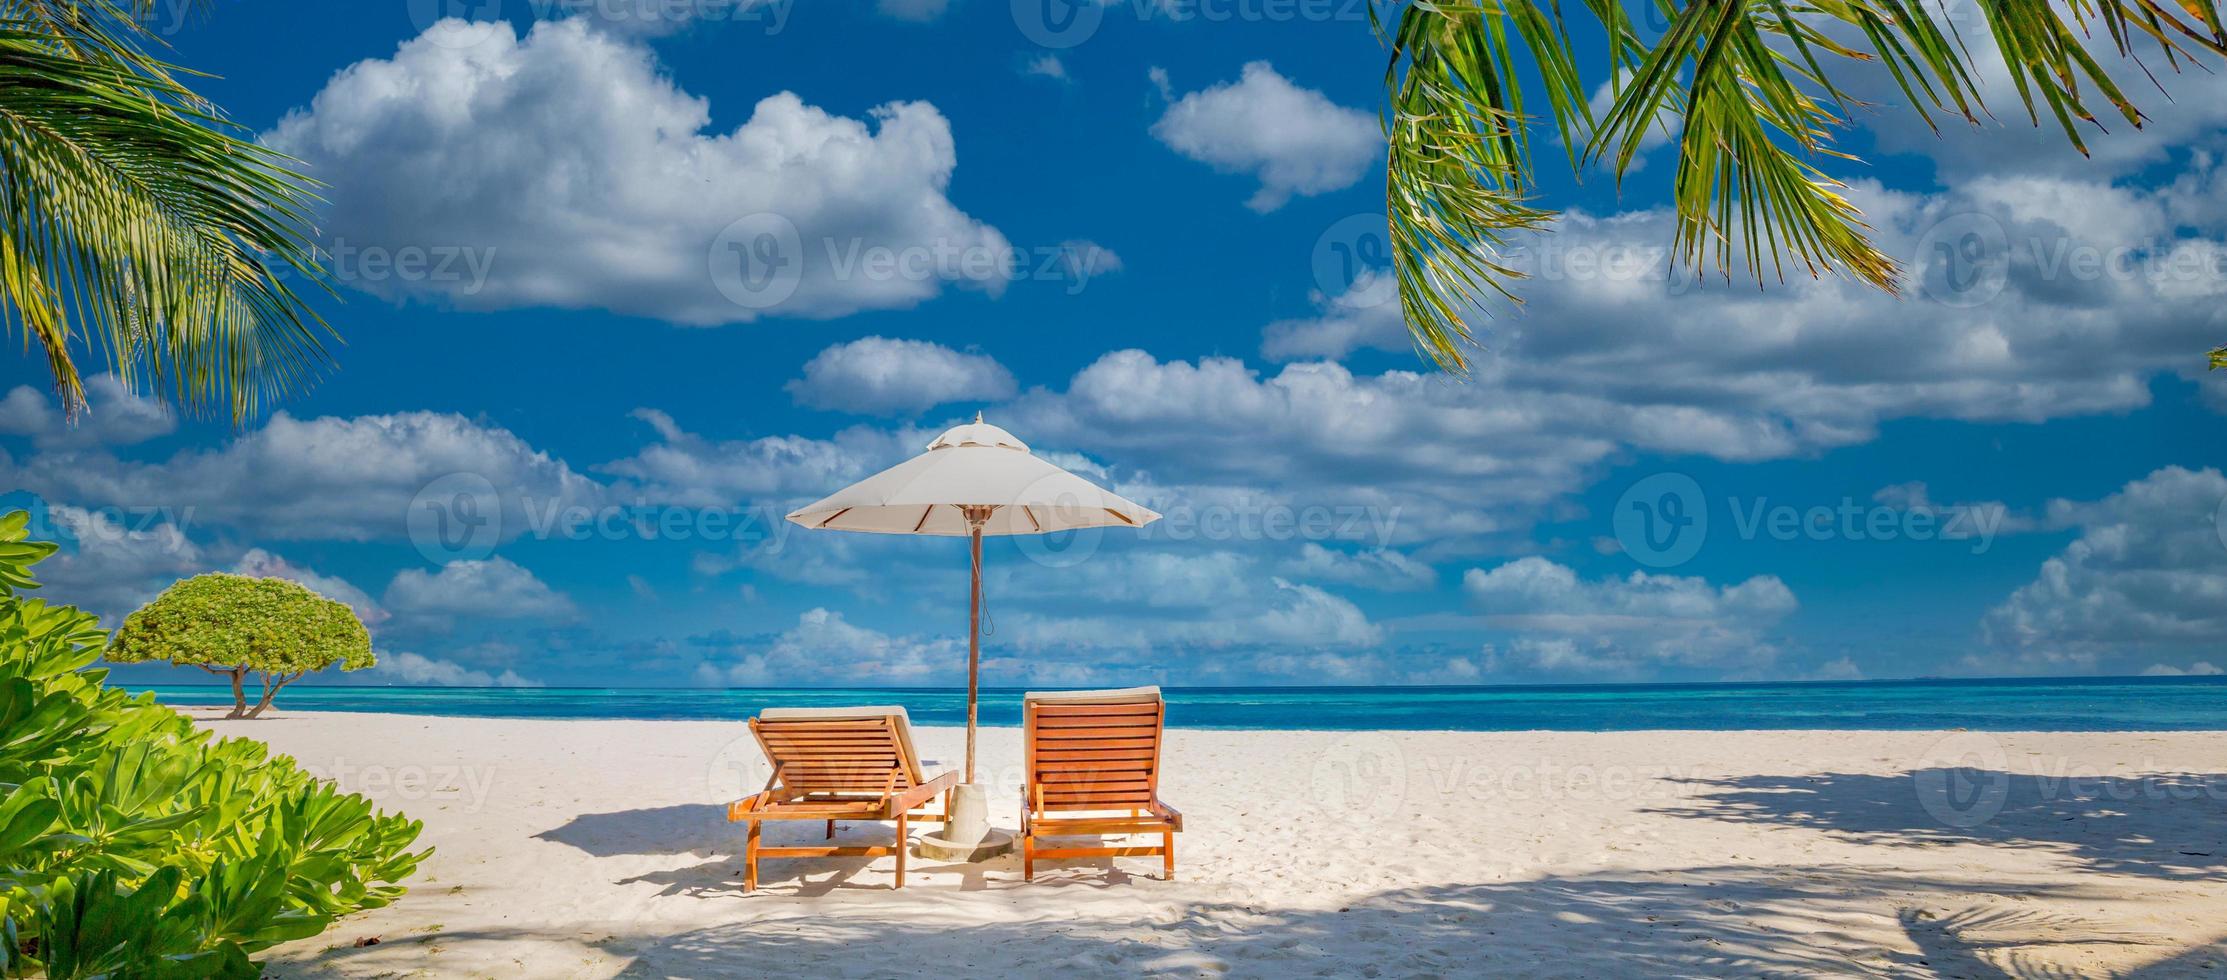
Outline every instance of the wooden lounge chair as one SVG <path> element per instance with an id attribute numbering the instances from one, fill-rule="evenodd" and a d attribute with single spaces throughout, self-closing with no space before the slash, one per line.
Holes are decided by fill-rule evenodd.
<path id="1" fill-rule="evenodd" d="M 894 887 L 904 886 L 908 821 L 944 822 L 950 810 L 949 790 L 959 782 L 956 771 L 927 779 L 915 752 L 905 709 L 897 705 L 849 708 L 768 708 L 748 723 L 774 771 L 763 791 L 729 805 L 728 820 L 748 823 L 744 891 L 756 890 L 760 857 L 877 857 L 895 854 L 897 865 Z M 827 838 L 833 840 L 836 821 L 895 821 L 895 843 L 891 846 L 765 846 L 760 841 L 765 820 L 825 820 Z M 940 793 L 944 797 L 942 814 L 920 812 Z"/>
<path id="2" fill-rule="evenodd" d="M 1031 693 L 1024 698 L 1025 779 L 1022 804 L 1022 840 L 1024 877 L 1032 881 L 1037 859 L 1162 855 L 1165 880 L 1175 876 L 1174 834 L 1182 830 L 1182 815 L 1157 798 L 1164 705 L 1157 686 L 1122 690 Z M 1159 846 L 1040 846 L 1039 838 L 1154 834 L 1160 837 Z"/>

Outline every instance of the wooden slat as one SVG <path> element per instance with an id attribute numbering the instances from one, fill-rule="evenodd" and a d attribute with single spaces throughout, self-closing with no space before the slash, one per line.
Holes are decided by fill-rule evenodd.
<path id="1" fill-rule="evenodd" d="M 1131 793 L 1054 793 L 1044 790 L 1044 806 L 1121 806 L 1140 806 L 1151 803 L 1151 791 L 1135 791 Z"/>
<path id="2" fill-rule="evenodd" d="M 768 731 L 765 741 L 794 746 L 892 746 L 896 742 L 886 733 L 865 733 L 861 735 L 838 735 L 834 733 L 787 733 L 783 731 Z"/>
<path id="3" fill-rule="evenodd" d="M 1088 766 L 1102 766 L 1106 764 L 1084 763 L 1056 769 L 1040 766 L 1037 781 L 1049 787 L 1071 784 L 1090 784 L 1111 781 L 1144 780 L 1149 778 L 1149 771 L 1143 763 L 1120 763 L 1102 768 L 1074 768 L 1075 765 Z"/>
<path id="4" fill-rule="evenodd" d="M 1102 738 L 1129 739 L 1144 739 L 1149 742 L 1157 730 L 1153 725 L 1124 727 L 1038 728 L 1037 735 L 1040 744 L 1051 741 Z"/>
<path id="5" fill-rule="evenodd" d="M 1047 763 L 1062 762 L 1106 761 L 1150 761 L 1153 755 L 1149 748 L 1101 748 L 1094 747 L 1062 750 L 1052 749 L 1040 749 L 1035 753 L 1039 768 Z"/>
<path id="6" fill-rule="evenodd" d="M 819 733 L 848 732 L 885 732 L 891 730 L 887 719 L 843 720 L 770 720 L 758 719 L 759 730 L 769 732 L 808 732 Z"/>
<path id="7" fill-rule="evenodd" d="M 1040 742 L 1036 751 L 1041 758 L 1046 752 L 1066 751 L 1123 751 L 1136 752 L 1149 758 L 1156 743 L 1151 739 L 1084 739 L 1080 740 Z"/>
<path id="8" fill-rule="evenodd" d="M 1128 716 L 1077 715 L 1042 717 L 1037 720 L 1040 731 L 1068 728 L 1099 726 L 1153 730 L 1158 728 L 1156 715 Z"/>
<path id="9" fill-rule="evenodd" d="M 1044 800 L 1065 800 L 1069 797 L 1084 797 L 1088 795 L 1137 795 L 1141 793 L 1151 793 L 1151 783 L 1146 780 L 1098 780 L 1098 782 L 1047 782 L 1044 786 Z"/>
<path id="10" fill-rule="evenodd" d="M 1117 728 L 1128 733 L 1153 733 L 1161 728 L 1152 717 L 1140 717 L 1133 725 L 1128 717 L 1040 717 L 1036 722 L 1036 734 L 1043 735 L 1054 733 L 1064 733 L 1071 728 Z"/>
<path id="11" fill-rule="evenodd" d="M 1030 828 L 1035 835 L 1042 836 L 1123 835 L 1165 832 L 1170 822 L 1158 817 L 1132 818 L 1108 817 L 1080 819 L 1045 819 L 1034 821 Z"/>
<path id="12" fill-rule="evenodd" d="M 756 852 L 762 857 L 798 858 L 809 857 L 875 857 L 888 856 L 895 853 L 894 848 L 888 845 L 876 846 L 771 846 L 761 845 Z"/>
<path id="13" fill-rule="evenodd" d="M 1039 759 L 1035 766 L 1037 772 L 1046 775 L 1065 772 L 1097 772 L 1127 770 L 1142 770 L 1149 771 L 1151 763 L 1148 755 L 1131 754 L 1124 758 L 1093 760 L 1053 760 Z"/>
<path id="14" fill-rule="evenodd" d="M 1037 849 L 1033 852 L 1036 859 L 1059 859 L 1063 858 L 1156 856 L 1165 853 L 1162 848 L 1156 847 L 1132 846 L 1134 847 L 1101 847 Z"/>
<path id="15" fill-rule="evenodd" d="M 1048 704 L 1039 702 L 1030 707 L 1039 720 L 1064 716 L 1116 715 L 1157 715 L 1160 706 L 1155 703 L 1138 703 L 1079 705 Z"/>

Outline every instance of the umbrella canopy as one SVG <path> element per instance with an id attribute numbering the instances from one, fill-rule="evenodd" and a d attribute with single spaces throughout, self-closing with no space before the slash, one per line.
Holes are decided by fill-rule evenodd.
<path id="1" fill-rule="evenodd" d="M 985 536 L 1040 533 L 1103 526 L 1139 527 L 1160 517 L 1156 512 L 1109 492 L 1033 454 L 1026 445 L 1003 429 L 980 421 L 951 428 L 927 446 L 928 451 L 787 515 L 787 519 L 806 527 L 879 533 L 968 536 L 976 529 L 968 520 L 968 508 L 983 516 L 978 530 Z"/>
<path id="2" fill-rule="evenodd" d="M 928 445 L 927 451 L 787 515 L 787 520 L 811 528 L 881 533 L 970 537 L 972 554 L 966 779 L 974 782 L 981 601 L 981 538 L 987 536 L 1030 534 L 1108 526 L 1139 527 L 1161 517 L 1158 513 L 1103 489 L 1031 453 L 1027 445 L 999 427 L 984 423 L 978 413 L 974 422 L 949 429 Z"/>

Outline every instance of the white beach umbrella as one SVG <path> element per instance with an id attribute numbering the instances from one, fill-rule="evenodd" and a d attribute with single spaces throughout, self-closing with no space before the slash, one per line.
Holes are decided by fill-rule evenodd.
<path id="1" fill-rule="evenodd" d="M 1160 517 L 1158 513 L 1103 489 L 1031 453 L 1024 443 L 999 427 L 982 422 L 978 412 L 975 422 L 951 428 L 927 446 L 927 451 L 787 515 L 787 519 L 804 527 L 879 533 L 970 537 L 972 561 L 966 755 L 966 781 L 974 783 L 981 599 L 981 538 L 987 536 L 1042 533 L 1107 526 L 1140 527 Z"/>

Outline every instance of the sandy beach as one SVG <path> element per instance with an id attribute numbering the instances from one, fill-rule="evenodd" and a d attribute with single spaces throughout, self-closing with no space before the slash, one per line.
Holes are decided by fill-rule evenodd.
<path id="1" fill-rule="evenodd" d="M 1157 881 L 1157 859 L 1075 862 L 1022 882 L 1016 858 L 963 867 L 916 859 L 904 890 L 892 891 L 890 859 L 768 861 L 759 893 L 740 891 L 741 829 L 724 822 L 722 804 L 763 779 L 764 764 L 740 722 L 546 721 L 292 712 L 253 722 L 207 722 L 219 734 L 252 736 L 426 824 L 421 844 L 437 847 L 404 900 L 267 955 L 276 976 L 714 977 L 770 972 L 833 977 L 1147 974 L 1189 976 L 1679 975 L 2216 976 L 2227 969 L 2227 744 L 2220 733 L 1656 732 L 1395 733 L 1170 731 L 1163 796 L 1186 813 L 1178 881 Z M 1014 824 L 1020 741 L 1013 729 L 984 729 L 984 767 L 997 823 Z M 959 759 L 961 729 L 919 728 L 922 754 L 947 766 Z M 839 838 L 880 837 L 888 825 L 843 826 Z M 768 831 L 771 839 L 819 835 L 796 824 Z"/>

